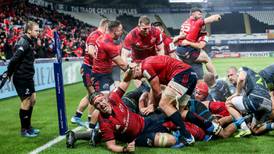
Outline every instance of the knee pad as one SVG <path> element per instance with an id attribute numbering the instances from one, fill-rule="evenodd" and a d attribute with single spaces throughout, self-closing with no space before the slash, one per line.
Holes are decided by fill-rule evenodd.
<path id="1" fill-rule="evenodd" d="M 164 90 L 162 94 L 163 94 L 163 96 L 170 98 L 171 102 L 172 101 L 176 100 L 177 105 L 176 106 L 182 105 L 180 103 L 180 102 L 181 101 L 177 101 L 177 97 L 180 100 L 179 98 L 180 98 L 185 95 L 185 94 L 188 89 L 188 88 L 185 87 L 179 84 L 174 81 L 170 81 L 168 84 L 167 88 Z"/>
<path id="2" fill-rule="evenodd" d="M 159 146 L 162 147 L 166 147 L 168 142 L 168 134 L 166 133 L 159 133 Z"/>

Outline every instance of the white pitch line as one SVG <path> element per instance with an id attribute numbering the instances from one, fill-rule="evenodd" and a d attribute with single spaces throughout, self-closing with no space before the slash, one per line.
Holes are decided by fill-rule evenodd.
<path id="1" fill-rule="evenodd" d="M 61 136 L 59 136 L 43 145 L 35 149 L 28 154 L 37 154 L 46 149 L 63 140 L 64 138 L 65 140 L 65 135 Z M 82 127 L 76 127 L 76 128 L 72 130 L 74 131 L 78 131 L 82 129 Z"/>

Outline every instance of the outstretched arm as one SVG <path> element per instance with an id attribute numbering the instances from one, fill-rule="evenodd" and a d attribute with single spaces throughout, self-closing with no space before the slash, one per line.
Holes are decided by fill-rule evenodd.
<path id="1" fill-rule="evenodd" d="M 221 20 L 221 16 L 218 14 L 214 14 L 216 15 L 212 15 L 204 19 L 204 23 L 207 24 L 215 22 Z"/>
<path id="2" fill-rule="evenodd" d="M 134 152 L 135 150 L 135 141 L 134 141 L 130 143 L 125 146 L 123 146 L 117 145 L 115 140 L 113 139 L 114 140 L 110 140 L 106 142 L 106 144 L 107 148 L 113 152 Z"/>

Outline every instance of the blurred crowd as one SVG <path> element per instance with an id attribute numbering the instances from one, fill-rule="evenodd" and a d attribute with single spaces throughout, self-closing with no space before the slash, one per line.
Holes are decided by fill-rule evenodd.
<path id="1" fill-rule="evenodd" d="M 53 46 L 53 33 L 56 29 L 59 34 L 62 43 L 61 48 L 63 52 L 63 57 L 79 57 L 84 55 L 85 49 L 85 42 L 86 38 L 90 33 L 96 29 L 96 27 L 89 25 L 78 20 L 68 15 L 63 14 L 53 10 L 50 8 L 46 8 L 34 5 L 27 3 L 17 3 L 19 4 L 4 5 L 0 7 L 0 56 L 2 60 L 10 59 L 12 57 L 14 50 L 13 51 L 14 45 L 18 39 L 23 33 L 24 25 L 27 21 L 31 20 L 37 22 L 41 31 L 39 37 L 35 41 L 34 45 L 36 58 L 49 58 L 54 57 Z"/>

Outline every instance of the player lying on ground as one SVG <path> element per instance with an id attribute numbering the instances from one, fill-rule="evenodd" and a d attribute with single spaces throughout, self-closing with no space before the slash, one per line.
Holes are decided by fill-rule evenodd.
<path id="1" fill-rule="evenodd" d="M 272 110 L 272 104 L 271 97 L 267 88 L 265 81 L 256 73 L 252 70 L 246 67 L 242 67 L 244 68 L 240 69 L 239 74 L 237 77 L 237 86 L 236 93 L 232 95 L 232 96 L 228 98 L 227 103 L 228 109 L 232 116 L 237 120 L 243 119 L 242 115 L 248 113 L 254 114 L 254 120 L 257 122 L 252 122 L 258 124 L 259 124 L 267 121 L 269 118 L 271 114 Z M 251 135 L 251 131 L 244 120 L 243 121 L 240 126 L 241 128 L 240 133 L 235 137 L 239 137 Z M 240 96 L 240 95 L 243 89 L 245 92 L 243 96 Z"/>

